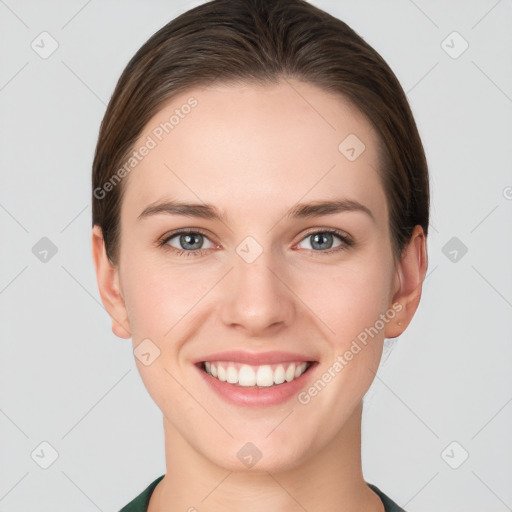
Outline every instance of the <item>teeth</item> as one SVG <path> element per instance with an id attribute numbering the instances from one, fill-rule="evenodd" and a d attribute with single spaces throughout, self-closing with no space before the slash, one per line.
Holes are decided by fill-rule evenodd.
<path id="1" fill-rule="evenodd" d="M 279 365 L 274 372 L 274 380 L 275 384 L 280 384 L 284 382 L 286 374 L 283 365 Z"/>
<path id="2" fill-rule="evenodd" d="M 295 376 L 295 365 L 293 364 L 291 364 L 288 368 L 286 372 L 285 377 L 286 381 L 289 382 L 293 380 Z"/>
<path id="3" fill-rule="evenodd" d="M 310 364 L 305 362 L 289 363 L 283 363 L 275 365 L 268 365 L 254 366 L 231 362 L 216 362 L 204 362 L 204 368 L 207 373 L 217 378 L 221 381 L 226 382 L 244 387 L 268 387 L 281 384 L 285 382 L 290 382 L 304 373 Z"/>
<path id="4" fill-rule="evenodd" d="M 256 374 L 253 369 L 253 368 L 247 365 L 243 365 L 240 369 L 238 377 L 238 382 L 240 386 L 247 386 L 247 387 L 256 385 Z"/>
<path id="5" fill-rule="evenodd" d="M 227 373 L 224 367 L 220 365 L 217 365 L 217 370 L 218 374 L 217 378 L 222 381 L 224 382 L 227 380 L 226 373 Z"/>
<path id="6" fill-rule="evenodd" d="M 226 379 L 228 383 L 235 384 L 238 382 L 238 373 L 236 369 L 232 366 L 228 366 L 227 370 L 226 371 Z"/>
<path id="7" fill-rule="evenodd" d="M 261 387 L 265 387 L 272 386 L 274 383 L 273 376 L 273 372 L 270 366 L 264 365 L 259 367 L 256 376 L 256 384 Z"/>

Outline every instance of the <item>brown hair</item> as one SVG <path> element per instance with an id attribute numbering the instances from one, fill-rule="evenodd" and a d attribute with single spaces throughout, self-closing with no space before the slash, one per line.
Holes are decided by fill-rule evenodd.
<path id="1" fill-rule="evenodd" d="M 394 257 L 399 259 L 415 225 L 420 225 L 427 236 L 429 219 L 429 189 L 428 168 L 420 136 L 405 94 L 395 75 L 380 55 L 344 22 L 303 0 L 213 0 L 185 12 L 162 27 L 137 51 L 121 74 L 107 108 L 101 125 L 92 168 L 92 223 L 101 227 L 109 259 L 114 264 L 118 263 L 120 211 L 123 185 L 102 188 L 125 163 L 142 131 L 152 117 L 174 96 L 189 88 L 217 82 L 248 82 L 275 83 L 282 77 L 290 77 L 316 85 L 326 91 L 340 95 L 358 108 L 367 118 L 379 134 L 381 164 L 379 170 L 390 211 L 389 222 Z"/>

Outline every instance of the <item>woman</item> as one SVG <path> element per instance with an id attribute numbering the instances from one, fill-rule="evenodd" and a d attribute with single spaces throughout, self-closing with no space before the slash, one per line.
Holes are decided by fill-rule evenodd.
<path id="1" fill-rule="evenodd" d="M 395 338 L 405 330 L 417 309 L 427 265 L 426 242 L 429 214 L 428 166 L 415 122 L 399 81 L 381 57 L 345 23 L 301 0 L 214 0 L 183 13 L 154 34 L 132 58 L 119 80 L 103 119 L 93 165 L 93 254 L 100 293 L 117 337 L 132 338 L 137 366 L 147 390 L 163 414 L 167 472 L 155 480 L 122 511 L 271 511 L 319 510 L 388 512 L 403 510 L 380 489 L 364 480 L 361 468 L 361 402 L 377 371 L 385 338 Z"/>

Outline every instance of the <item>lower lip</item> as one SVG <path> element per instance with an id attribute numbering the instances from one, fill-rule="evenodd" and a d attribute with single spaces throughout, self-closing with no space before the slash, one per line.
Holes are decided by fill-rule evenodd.
<path id="1" fill-rule="evenodd" d="M 308 370 L 299 377 L 289 382 L 271 386 L 258 388 L 254 387 L 244 387 L 221 381 L 207 373 L 201 368 L 196 366 L 202 377 L 209 386 L 222 398 L 230 403 L 241 406 L 270 406 L 280 404 L 288 400 L 299 392 L 307 383 L 310 379 L 316 363 L 313 363 Z"/>

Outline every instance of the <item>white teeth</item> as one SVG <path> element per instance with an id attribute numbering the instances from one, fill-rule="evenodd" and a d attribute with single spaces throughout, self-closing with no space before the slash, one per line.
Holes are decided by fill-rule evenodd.
<path id="1" fill-rule="evenodd" d="M 256 386 L 256 376 L 255 372 L 252 367 L 247 365 L 243 365 L 240 369 L 238 377 L 238 382 L 240 386 Z"/>
<path id="2" fill-rule="evenodd" d="M 295 365 L 293 362 L 288 368 L 286 372 L 285 377 L 286 381 L 289 382 L 293 380 L 295 376 Z"/>
<path id="3" fill-rule="evenodd" d="M 285 380 L 285 371 L 283 366 L 279 365 L 274 372 L 274 380 L 275 384 L 282 384 Z"/>
<path id="4" fill-rule="evenodd" d="M 226 371 L 223 366 L 219 365 L 217 365 L 217 370 L 218 374 L 217 378 L 222 381 L 225 382 L 227 379 L 226 375 Z"/>
<path id="5" fill-rule="evenodd" d="M 235 384 L 238 382 L 238 373 L 236 369 L 232 366 L 228 366 L 226 373 L 227 378 L 226 379 L 228 383 Z"/>
<path id="6" fill-rule="evenodd" d="M 266 387 L 274 385 L 273 372 L 271 367 L 267 365 L 259 366 L 256 377 L 257 385 L 261 387 Z"/>
<path id="7" fill-rule="evenodd" d="M 276 365 L 269 365 L 253 366 L 245 364 L 236 364 L 232 362 L 220 362 L 205 362 L 204 367 L 207 373 L 217 378 L 221 381 L 226 382 L 244 387 L 268 387 L 281 384 L 285 382 L 290 382 L 304 373 L 308 367 L 308 363 L 304 362 L 300 363 L 284 363 Z"/>

